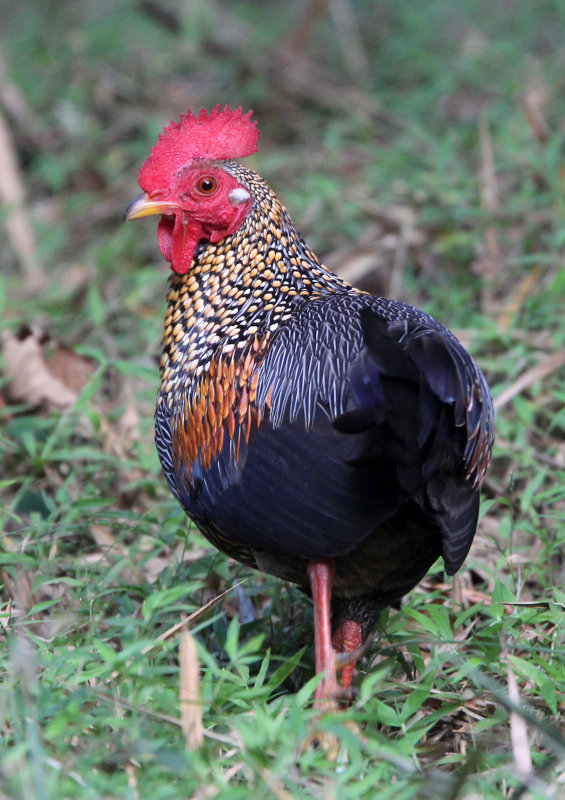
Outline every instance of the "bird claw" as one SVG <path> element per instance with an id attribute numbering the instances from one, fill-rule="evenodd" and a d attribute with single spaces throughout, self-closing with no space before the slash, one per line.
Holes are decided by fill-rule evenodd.
<path id="1" fill-rule="evenodd" d="M 335 695 L 336 699 L 340 702 L 346 705 L 356 699 L 360 694 L 360 692 L 358 688 L 351 686 L 346 687 L 339 687 Z"/>
<path id="2" fill-rule="evenodd" d="M 350 686 L 344 687 L 337 685 L 331 692 L 325 693 L 316 699 L 316 707 L 323 713 L 340 711 L 348 707 L 348 705 L 358 697 L 360 693 L 356 687 Z"/>

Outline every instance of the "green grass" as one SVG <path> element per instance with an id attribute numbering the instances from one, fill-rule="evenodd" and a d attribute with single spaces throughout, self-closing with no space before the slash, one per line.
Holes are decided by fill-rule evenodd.
<path id="1" fill-rule="evenodd" d="M 25 273 L 9 234 L 0 251 L 0 316 L 4 335 L 39 329 L 51 339 L 40 344 L 45 358 L 57 358 L 72 374 L 84 373 L 75 402 L 62 413 L 11 393 L 7 346 L 0 367 L 0 798 L 46 800 L 105 798 L 319 798 L 421 800 L 560 798 L 564 792 L 565 634 L 564 548 L 565 544 L 565 373 L 556 360 L 565 347 L 563 76 L 565 28 L 562 3 L 454 3 L 337 2 L 332 8 L 354 13 L 359 28 L 348 33 L 324 10 L 306 32 L 300 9 L 286 3 L 59 3 L 26 1 L 3 11 L 1 109 L 12 132 L 35 240 L 36 273 Z M 121 225 L 121 214 L 136 191 L 136 173 L 161 127 L 180 112 L 221 102 L 254 107 L 263 136 L 253 165 L 270 181 L 319 255 L 349 270 L 358 252 L 373 254 L 361 285 L 421 305 L 461 334 L 488 376 L 495 397 L 502 397 L 493 462 L 484 486 L 484 515 L 471 553 L 454 585 L 445 582 L 440 564 L 400 608 L 382 615 L 378 637 L 355 677 L 360 695 L 342 715 L 318 718 L 310 708 L 315 686 L 310 603 L 295 588 L 245 570 L 214 551 L 185 518 L 166 489 L 153 448 L 152 421 L 167 278 L 152 225 Z M 199 657 L 204 745 L 188 751 L 180 725 L 178 635 L 161 636 L 191 613 Z M 237 581 L 258 618 L 243 625 L 235 590 L 204 616 L 195 614 L 208 600 Z M 305 82 L 283 68 L 285 47 L 291 45 Z M 546 133 L 524 112 L 524 98 L 542 116 Z M 548 367 L 521 387 L 516 382 L 536 365 Z M 332 749 L 303 746 L 322 732 Z M 484 269 L 494 251 L 496 267 Z"/>

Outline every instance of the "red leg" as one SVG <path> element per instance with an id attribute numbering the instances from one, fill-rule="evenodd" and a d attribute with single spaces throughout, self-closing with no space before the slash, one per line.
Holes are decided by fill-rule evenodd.
<path id="1" fill-rule="evenodd" d="M 345 620 L 335 632 L 332 639 L 330 620 L 330 606 L 332 586 L 336 568 L 335 559 L 321 559 L 310 561 L 307 569 L 311 585 L 314 615 L 316 673 L 325 673 L 315 692 L 314 706 L 337 711 L 340 701 L 346 703 L 351 699 L 351 685 L 353 673 L 358 659 L 364 651 L 361 625 L 352 620 Z M 341 674 L 341 686 L 337 680 L 338 670 Z"/>
<path id="2" fill-rule="evenodd" d="M 331 640 L 330 611 L 330 602 L 332 585 L 336 567 L 334 559 L 325 559 L 308 562 L 308 573 L 311 585 L 314 615 L 315 647 L 316 673 L 325 672 L 324 677 L 316 689 L 314 705 L 318 707 L 332 708 L 336 706 L 335 700 L 338 690 L 335 655 Z"/>
<path id="3" fill-rule="evenodd" d="M 352 620 L 345 620 L 335 632 L 332 638 L 332 643 L 336 651 L 340 653 L 351 653 L 362 647 L 363 643 L 362 630 L 359 624 Z M 342 668 L 341 673 L 341 685 L 342 689 L 350 689 L 357 658 L 355 658 Z"/>

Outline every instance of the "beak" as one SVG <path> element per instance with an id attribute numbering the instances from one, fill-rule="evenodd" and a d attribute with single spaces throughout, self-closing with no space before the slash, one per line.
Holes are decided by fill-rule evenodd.
<path id="1" fill-rule="evenodd" d="M 179 209 L 179 204 L 173 201 L 159 200 L 152 200 L 146 193 L 142 193 L 130 203 L 125 212 L 123 221 L 127 221 L 153 215 L 170 215 Z"/>

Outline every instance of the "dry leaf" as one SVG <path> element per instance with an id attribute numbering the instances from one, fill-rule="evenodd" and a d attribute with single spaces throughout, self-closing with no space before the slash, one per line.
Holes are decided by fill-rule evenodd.
<path id="1" fill-rule="evenodd" d="M 195 642 L 189 631 L 184 631 L 179 644 L 180 678 L 179 694 L 180 698 L 181 724 L 185 739 L 187 749 L 192 750 L 197 749 L 202 745 L 204 736 L 199 691 L 199 665 Z"/>
<path id="2" fill-rule="evenodd" d="M 98 546 L 106 550 L 116 547 L 116 540 L 108 526 L 97 524 L 92 524 L 90 527 L 90 532 L 92 537 Z"/>
<path id="3" fill-rule="evenodd" d="M 527 776 L 532 774 L 533 768 L 531 755 L 528 740 L 527 727 L 525 719 L 517 712 L 513 710 L 510 713 L 510 735 L 514 760 L 518 774 L 523 779 Z M 513 672 L 508 664 L 507 669 L 508 691 L 510 700 L 516 705 L 520 705 L 520 698 L 518 686 Z"/>
<path id="4" fill-rule="evenodd" d="M 70 389 L 74 391 L 78 394 L 85 386 L 94 373 L 95 367 L 92 361 L 76 353 L 69 348 L 58 343 L 54 351 L 48 354 L 44 353 L 44 359 L 50 372 Z"/>
<path id="5" fill-rule="evenodd" d="M 25 328 L 18 335 L 8 330 L 2 332 L 1 339 L 2 352 L 6 368 L 7 394 L 11 402 L 25 404 L 35 408 L 40 407 L 50 411 L 66 411 L 76 400 L 79 392 L 92 374 L 94 367 L 88 360 L 61 346 L 57 347 L 51 357 L 46 356 L 44 350 L 44 337 L 40 332 Z"/>

